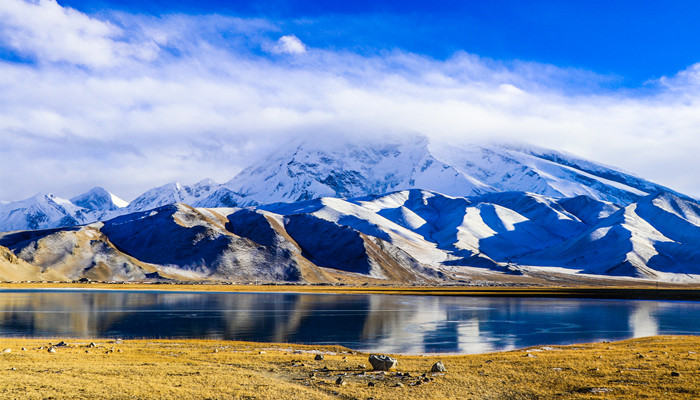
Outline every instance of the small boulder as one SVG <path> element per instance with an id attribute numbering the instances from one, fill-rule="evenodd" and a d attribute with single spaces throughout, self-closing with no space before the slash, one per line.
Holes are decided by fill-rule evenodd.
<path id="1" fill-rule="evenodd" d="M 97 345 L 93 342 L 92 342 L 87 346 L 90 348 L 95 348 L 96 346 Z"/>
<path id="2" fill-rule="evenodd" d="M 347 384 L 347 383 L 344 377 L 343 376 L 339 376 L 336 381 L 335 380 L 336 385 L 343 386 Z"/>
<path id="3" fill-rule="evenodd" d="M 445 372 L 447 371 L 444 365 L 441 361 L 439 361 L 432 365 L 431 372 L 435 373 L 436 372 Z"/>
<path id="4" fill-rule="evenodd" d="M 26 351 L 28 350 L 24 347 L 22 347 L 21 349 L 22 351 Z"/>
<path id="5" fill-rule="evenodd" d="M 56 349 L 53 347 L 49 347 L 47 351 L 50 353 L 56 353 Z"/>
<path id="6" fill-rule="evenodd" d="M 369 361 L 375 371 L 388 371 L 391 369 L 396 367 L 398 363 L 397 359 L 384 355 L 370 355 Z"/>
<path id="7" fill-rule="evenodd" d="M 672 373 L 671 371 L 671 376 L 674 377 L 680 377 L 680 373 L 675 371 L 673 371 Z"/>
<path id="8" fill-rule="evenodd" d="M 324 356 L 321 354 L 316 354 L 316 357 L 315 355 L 314 360 L 319 361 L 324 360 Z"/>
<path id="9" fill-rule="evenodd" d="M 60 342 L 59 343 L 54 346 L 56 347 L 64 347 L 69 345 L 64 341 L 62 341 Z"/>
<path id="10" fill-rule="evenodd" d="M 11 353 L 12 350 L 8 348 L 7 348 L 3 350 L 3 353 Z"/>

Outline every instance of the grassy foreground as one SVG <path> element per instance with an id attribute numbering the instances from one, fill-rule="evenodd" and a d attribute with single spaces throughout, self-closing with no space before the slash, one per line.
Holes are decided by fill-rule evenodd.
<path id="1" fill-rule="evenodd" d="M 571 346 L 543 346 L 524 350 L 465 356 L 399 356 L 398 370 L 384 374 L 370 371 L 367 355 L 339 347 L 309 346 L 198 340 L 126 340 L 119 344 L 111 340 L 94 341 L 96 347 L 89 347 L 90 341 L 84 339 L 66 340 L 67 346 L 54 347 L 55 353 L 47 350 L 60 340 L 38 339 L 0 339 L 0 349 L 10 349 L 0 353 L 0 398 L 7 399 L 191 399 L 456 399 L 644 399 L 700 398 L 700 353 L 700 336 L 662 336 L 607 343 L 586 344 Z M 442 360 L 449 371 L 443 374 L 429 373 L 432 363 Z M 317 353 L 324 354 L 324 360 L 314 360 Z M 345 384 L 335 383 L 340 376 L 344 376 Z"/>

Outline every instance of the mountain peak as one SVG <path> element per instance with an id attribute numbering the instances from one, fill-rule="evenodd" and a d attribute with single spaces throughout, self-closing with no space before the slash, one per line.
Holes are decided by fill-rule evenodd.
<path id="1" fill-rule="evenodd" d="M 70 199 L 71 202 L 76 205 L 90 211 L 113 211 L 127 206 L 128 202 L 125 201 L 101 187 L 95 187 L 86 192 Z"/>

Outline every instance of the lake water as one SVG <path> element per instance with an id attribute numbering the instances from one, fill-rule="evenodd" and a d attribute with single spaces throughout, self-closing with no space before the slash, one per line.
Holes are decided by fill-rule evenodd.
<path id="1" fill-rule="evenodd" d="M 284 342 L 314 344 L 337 344 L 364 351 L 411 354 L 447 352 L 456 353 L 478 353 L 550 344 L 567 344 L 612 340 L 661 334 L 700 334 L 700 302 L 613 300 L 496 298 L 272 293 L 200 293 L 194 292 L 43 290 L 2 290 L 0 294 L 0 336 L 60 337 L 183 338 L 204 338 L 268 342 Z"/>

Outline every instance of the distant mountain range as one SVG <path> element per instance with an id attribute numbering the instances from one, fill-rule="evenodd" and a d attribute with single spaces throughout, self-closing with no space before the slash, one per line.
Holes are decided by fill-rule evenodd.
<path id="1" fill-rule="evenodd" d="M 172 183 L 151 189 L 128 203 L 99 187 L 68 200 L 49 194 L 40 194 L 25 200 L 0 205 L 0 231 L 53 228 L 83 224 L 175 203 L 183 203 L 197 207 L 241 207 L 283 202 L 294 202 L 323 197 L 347 198 L 381 194 L 408 189 L 423 189 L 454 196 L 470 196 L 508 191 L 520 191 L 558 198 L 586 195 L 593 199 L 626 205 L 648 194 L 671 193 L 682 198 L 691 198 L 670 189 L 624 172 L 564 153 L 531 147 L 499 145 L 479 145 L 459 146 L 443 144 L 431 144 L 423 136 L 411 136 L 407 138 L 364 138 L 360 141 L 330 139 L 318 137 L 291 143 L 246 169 L 224 184 L 218 184 L 208 178 L 190 186 Z"/>
<path id="2" fill-rule="evenodd" d="M 466 282 L 474 279 L 518 280 L 528 276 L 551 277 L 637 277 L 668 281 L 694 281 L 700 279 L 700 204 L 690 197 L 632 175 L 564 153 L 523 146 L 495 145 L 460 146 L 431 144 L 421 136 L 398 139 L 381 138 L 344 141 L 316 138 L 294 142 L 220 185 L 208 179 L 190 186 L 174 183 L 151 189 L 128 204 L 100 187 L 68 200 L 45 194 L 0 206 L 0 250 L 8 256 L 0 258 L 0 278 L 11 279 L 30 266 L 37 279 L 87 277 L 101 280 L 206 279 L 325 282 L 349 281 L 436 282 Z"/>

